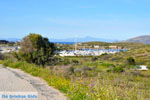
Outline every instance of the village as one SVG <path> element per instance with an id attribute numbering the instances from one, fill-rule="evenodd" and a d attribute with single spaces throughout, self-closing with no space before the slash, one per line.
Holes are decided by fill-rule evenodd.
<path id="1" fill-rule="evenodd" d="M 128 49 L 122 49 L 124 48 L 114 45 L 110 45 L 106 46 L 100 45 L 91 45 L 93 44 L 89 45 L 80 43 L 76 43 L 73 45 L 72 45 L 71 50 L 68 45 L 68 48 L 64 48 L 61 50 L 56 52 L 61 56 L 63 57 L 66 56 L 99 56 L 103 54 L 114 54 L 118 52 L 123 51 L 123 52 L 127 50 Z M 64 46 L 63 44 L 59 44 L 59 46 Z"/>
<path id="2" fill-rule="evenodd" d="M 124 49 L 82 49 L 78 50 L 74 50 L 68 51 L 65 50 L 58 52 L 60 56 L 64 57 L 65 56 L 99 56 L 103 54 L 112 54 L 122 51 L 127 51 Z"/>

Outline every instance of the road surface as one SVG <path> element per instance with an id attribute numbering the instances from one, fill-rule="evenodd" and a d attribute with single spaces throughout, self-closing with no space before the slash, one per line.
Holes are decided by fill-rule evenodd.
<path id="1" fill-rule="evenodd" d="M 0 93 L 4 92 L 5 93 L 9 92 L 13 94 L 14 96 L 15 94 L 15 92 L 24 93 L 31 93 L 29 92 L 37 93 L 38 99 L 36 98 L 17 99 L 15 97 L 12 99 L 3 99 L 6 100 L 67 100 L 67 98 L 61 93 L 57 90 L 52 87 L 48 86 L 46 82 L 43 80 L 39 78 L 35 77 L 32 76 L 18 69 L 6 68 L 4 68 L 1 64 L 0 67 Z"/>

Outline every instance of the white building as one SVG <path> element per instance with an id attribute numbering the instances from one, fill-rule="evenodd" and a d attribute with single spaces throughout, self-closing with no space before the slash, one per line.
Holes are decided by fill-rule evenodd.
<path id="1" fill-rule="evenodd" d="M 60 53 L 59 51 L 59 55 L 63 57 L 66 56 L 75 56 L 74 52 L 61 51 Z"/>
<path id="2" fill-rule="evenodd" d="M 99 45 L 94 45 L 94 48 L 97 49 L 99 48 Z"/>
<path id="3" fill-rule="evenodd" d="M 115 50 L 109 49 L 111 50 L 102 49 L 98 49 L 100 50 L 96 49 L 90 50 L 91 49 L 87 50 L 82 50 L 68 51 L 62 51 L 58 52 L 60 56 L 92 56 L 90 55 L 94 56 L 98 56 L 106 53 L 109 54 L 113 54 L 121 51 L 119 50 Z"/>

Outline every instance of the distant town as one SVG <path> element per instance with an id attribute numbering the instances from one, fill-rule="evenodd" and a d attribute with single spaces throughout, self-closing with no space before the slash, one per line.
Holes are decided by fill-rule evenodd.
<path id="1" fill-rule="evenodd" d="M 60 56 L 64 57 L 65 56 L 98 56 L 106 53 L 108 54 L 112 54 L 122 51 L 126 51 L 126 49 L 124 49 L 121 47 L 114 45 L 103 46 L 101 45 L 94 45 L 90 44 L 92 45 L 87 44 L 77 43 L 75 44 L 71 44 L 67 47 L 71 46 L 72 49 L 68 50 L 67 48 L 65 49 L 57 50 L 57 54 Z M 0 43 L 1 43 L 0 48 L 0 53 L 7 53 L 14 52 L 18 52 L 19 48 L 20 50 L 19 42 L 9 42 L 5 40 L 1 40 Z M 62 46 L 64 46 L 64 44 L 57 44 L 58 48 Z"/>

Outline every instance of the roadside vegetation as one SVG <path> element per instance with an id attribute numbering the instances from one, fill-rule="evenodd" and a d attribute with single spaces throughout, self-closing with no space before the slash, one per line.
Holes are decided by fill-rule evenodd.
<path id="1" fill-rule="evenodd" d="M 136 70 L 136 65 L 144 64 L 145 65 L 150 66 L 150 64 L 147 56 L 149 56 L 150 52 L 150 46 L 142 46 L 138 48 L 133 48 L 125 52 L 121 52 L 114 54 L 104 54 L 100 56 L 86 56 L 70 57 L 66 57 L 54 56 L 54 53 L 52 53 L 48 56 L 40 53 L 43 53 L 37 50 L 42 50 L 41 48 L 44 48 L 43 44 L 38 48 L 34 47 L 31 40 L 30 45 L 25 47 L 32 47 L 33 52 L 25 53 L 22 49 L 18 53 L 8 54 L 6 55 L 0 54 L 0 63 L 7 67 L 8 66 L 14 68 L 18 68 L 34 76 L 43 78 L 49 85 L 56 88 L 67 95 L 70 100 L 150 100 L 150 70 L 142 71 Z M 34 41 L 39 39 L 43 40 L 45 39 L 38 35 L 34 34 Z M 48 44 L 48 48 L 43 50 L 51 50 L 49 52 L 53 49 L 55 51 L 54 47 L 50 46 L 48 42 L 46 42 Z M 32 55 L 36 53 L 38 54 L 35 59 Z M 22 52 L 27 56 L 21 56 Z M 43 59 L 43 56 L 48 59 Z M 33 43 L 38 44 L 37 41 Z M 42 64 L 43 61 L 47 63 Z M 22 59 L 25 57 L 27 59 Z M 25 45 L 20 44 L 23 46 Z"/>

